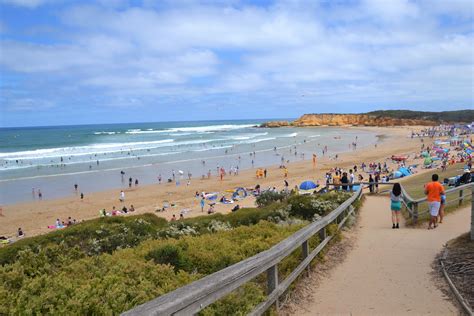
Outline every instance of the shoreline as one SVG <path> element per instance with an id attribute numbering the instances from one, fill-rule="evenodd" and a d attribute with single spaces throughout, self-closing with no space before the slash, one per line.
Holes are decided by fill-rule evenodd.
<path id="1" fill-rule="evenodd" d="M 114 189 L 120 189 L 127 185 L 124 180 L 120 178 L 119 171 L 124 170 L 126 178 L 131 177 L 139 180 L 141 185 L 155 184 L 160 173 L 165 180 L 171 177 L 171 170 L 183 170 L 192 173 L 195 179 L 207 174 L 209 170 L 218 165 L 228 168 L 238 166 L 240 170 L 253 168 L 250 160 L 255 160 L 255 166 L 264 167 L 279 163 L 282 155 L 291 162 L 301 161 L 303 154 L 310 158 L 315 153 L 320 155 L 322 148 L 319 144 L 328 145 L 330 155 L 349 150 L 346 145 L 351 142 L 355 133 L 359 134 L 358 148 L 374 144 L 377 140 L 374 132 L 361 129 L 318 128 L 310 129 L 303 129 L 293 128 L 290 135 L 287 131 L 272 132 L 268 129 L 264 134 L 252 130 L 230 135 L 218 135 L 206 140 L 207 136 L 198 136 L 205 139 L 203 144 L 197 144 L 195 140 L 191 140 L 191 147 L 169 146 L 164 154 L 144 152 L 140 153 L 126 152 L 121 153 L 123 157 L 108 159 L 108 157 L 88 157 L 94 161 L 67 164 L 60 166 L 56 162 L 48 167 L 31 173 L 19 174 L 9 180 L 8 174 L 1 174 L 6 177 L 0 181 L 0 204 L 7 205 L 32 201 L 31 188 L 41 189 L 44 199 L 56 199 L 70 196 L 75 192 L 71 189 L 74 183 L 78 184 L 81 192 L 87 194 Z M 296 145 L 299 156 L 293 155 L 289 149 Z M 334 141 L 333 136 L 341 135 L 344 141 Z M 225 142 L 232 138 L 231 144 L 225 144 L 217 141 Z M 102 161 L 99 166 L 95 159 Z M 258 153 L 255 158 L 250 153 Z M 205 145 L 212 141 L 213 145 Z M 273 151 L 276 146 L 277 152 Z"/>
<path id="2" fill-rule="evenodd" d="M 87 194 L 83 200 L 79 199 L 79 194 L 57 199 L 16 203 L 3 206 L 3 215 L 0 219 L 0 235 L 13 236 L 19 226 L 23 229 L 28 237 L 49 232 L 48 225 L 53 225 L 56 219 L 66 220 L 69 216 L 79 221 L 97 218 L 102 207 L 109 211 L 114 205 L 118 209 L 133 204 L 136 210 L 133 214 L 153 213 L 169 220 L 173 214 L 179 217 L 180 211 L 186 209 L 190 210 L 184 217 L 192 217 L 207 214 L 200 211 L 199 200 L 194 197 L 195 192 L 212 192 L 219 191 L 229 196 L 225 191 L 239 187 L 253 187 L 258 183 L 263 188 L 274 187 L 280 190 L 283 186 L 283 172 L 278 165 L 260 166 L 268 170 L 268 178 L 256 180 L 255 173 L 257 168 L 242 170 L 238 176 L 226 176 L 222 182 L 214 175 L 209 179 L 196 178 L 191 180 L 191 186 L 186 186 L 184 179 L 182 185 L 178 187 L 173 183 L 152 184 L 124 189 L 126 200 L 123 204 L 118 201 L 120 189 L 111 189 Z M 313 169 L 312 158 L 288 164 L 289 175 L 288 179 L 291 188 L 303 181 L 309 179 L 323 183 L 325 172 L 335 166 L 347 168 L 363 162 L 384 161 L 393 154 L 411 154 L 419 151 L 420 139 L 409 139 L 406 127 L 365 127 L 361 129 L 373 131 L 386 136 L 383 140 L 379 137 L 376 148 L 367 147 L 355 150 L 341 152 L 337 161 L 326 157 L 317 159 L 316 169 Z M 215 210 L 221 213 L 229 213 L 234 204 L 217 204 Z M 242 207 L 254 207 L 255 197 L 249 197 L 237 203 Z M 165 201 L 176 204 L 176 208 L 171 208 L 163 212 L 156 213 L 155 210 L 162 207 Z M 351 130 L 360 130 L 361 128 L 346 127 Z M 424 128 L 414 126 L 413 129 Z M 389 167 L 394 165 L 388 161 Z"/>

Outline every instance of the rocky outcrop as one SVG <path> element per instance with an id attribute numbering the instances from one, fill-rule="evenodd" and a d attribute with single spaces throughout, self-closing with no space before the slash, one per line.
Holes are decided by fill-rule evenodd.
<path id="1" fill-rule="evenodd" d="M 285 127 L 290 126 L 290 122 L 286 121 L 272 121 L 268 122 L 261 124 L 261 127 L 275 128 L 276 127 Z"/>
<path id="2" fill-rule="evenodd" d="M 437 125 L 437 122 L 429 120 L 415 119 L 404 119 L 371 115 L 367 114 L 306 114 L 291 123 L 278 121 L 279 122 L 269 122 L 261 125 L 267 127 L 271 127 L 294 126 L 298 127 L 313 126 L 410 126 L 419 125 L 428 126 Z"/>

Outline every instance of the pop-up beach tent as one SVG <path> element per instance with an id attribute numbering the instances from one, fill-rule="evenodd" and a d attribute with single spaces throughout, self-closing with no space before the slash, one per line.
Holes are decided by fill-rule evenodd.
<path id="1" fill-rule="evenodd" d="M 299 187 L 302 190 L 309 190 L 317 188 L 318 185 L 311 181 L 305 181 L 301 183 Z"/>
<path id="2" fill-rule="evenodd" d="M 246 197 L 247 197 L 247 192 L 244 188 L 240 187 L 234 191 L 234 192 L 232 196 L 233 199 L 242 199 Z"/>

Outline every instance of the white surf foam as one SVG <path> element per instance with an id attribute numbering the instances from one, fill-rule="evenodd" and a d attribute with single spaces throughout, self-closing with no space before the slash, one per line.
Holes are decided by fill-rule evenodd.
<path id="1" fill-rule="evenodd" d="M 111 132 L 101 131 L 99 132 L 94 132 L 95 135 L 109 135 L 120 134 L 120 132 Z"/>
<path id="2" fill-rule="evenodd" d="M 119 143 L 101 143 L 84 146 L 68 147 L 64 147 L 44 149 L 6 153 L 0 153 L 0 158 L 7 160 L 15 160 L 36 159 L 74 156 L 87 155 L 91 155 L 124 151 L 154 148 L 162 144 L 166 144 L 174 142 L 174 139 L 163 139 L 165 140 L 137 142 Z"/>

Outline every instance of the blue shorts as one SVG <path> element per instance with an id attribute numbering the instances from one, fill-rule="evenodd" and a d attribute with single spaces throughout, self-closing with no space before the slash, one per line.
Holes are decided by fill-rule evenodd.
<path id="1" fill-rule="evenodd" d="M 400 211 L 401 209 L 401 202 L 399 201 L 391 201 L 391 210 L 394 211 Z"/>
<path id="2" fill-rule="evenodd" d="M 441 195 L 441 202 L 440 200 L 441 205 L 442 205 L 446 203 L 446 196 L 445 195 Z"/>

